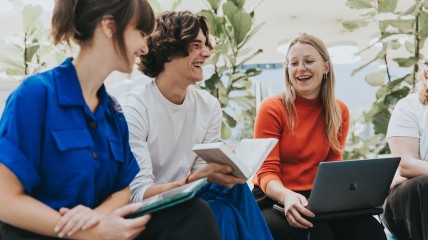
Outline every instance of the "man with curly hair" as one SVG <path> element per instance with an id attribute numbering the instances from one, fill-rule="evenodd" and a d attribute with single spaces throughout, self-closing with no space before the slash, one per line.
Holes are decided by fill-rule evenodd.
<path id="1" fill-rule="evenodd" d="M 203 64 L 211 56 L 212 46 L 209 40 L 209 31 L 205 17 L 185 12 L 166 12 L 156 18 L 156 28 L 151 36 L 147 39 L 149 51 L 147 55 L 141 57 L 140 70 L 155 80 L 123 97 L 123 107 L 130 131 L 130 144 L 141 170 L 131 184 L 132 201 L 137 202 L 149 197 L 202 178 L 208 178 L 209 183 L 197 195 L 208 202 L 212 209 L 224 239 L 272 239 L 270 232 L 250 190 L 244 179 L 237 178 L 230 174 L 232 167 L 216 163 L 207 163 L 191 151 L 194 144 L 216 142 L 220 140 L 222 112 L 218 100 L 205 91 L 196 89 L 193 84 L 203 80 Z"/>

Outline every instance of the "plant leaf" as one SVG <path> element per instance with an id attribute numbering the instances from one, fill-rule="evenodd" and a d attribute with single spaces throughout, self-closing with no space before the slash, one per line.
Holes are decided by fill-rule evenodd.
<path id="1" fill-rule="evenodd" d="M 378 3 L 378 11 L 381 12 L 394 12 L 394 11 L 396 8 L 398 0 L 379 0 Z"/>
<path id="2" fill-rule="evenodd" d="M 238 67 L 242 66 L 247 62 L 253 58 L 255 58 L 253 57 L 263 52 L 263 50 L 262 49 L 258 49 L 257 51 L 241 61 L 236 67 Z"/>
<path id="3" fill-rule="evenodd" d="M 220 4 L 220 0 L 207 0 L 209 4 L 214 11 L 215 12 L 217 12 Z"/>
<path id="4" fill-rule="evenodd" d="M 361 9 L 374 8 L 374 6 L 369 2 L 371 1 L 365 0 L 347 0 L 345 4 L 347 6 L 353 9 Z"/>
<path id="5" fill-rule="evenodd" d="M 225 111 L 223 109 L 223 118 L 229 126 L 233 128 L 234 127 L 235 127 L 237 123 L 235 119 Z"/>
<path id="6" fill-rule="evenodd" d="M 427 9 L 428 9 L 428 0 L 423 0 L 422 3 L 423 7 Z"/>
<path id="7" fill-rule="evenodd" d="M 393 61 L 397 62 L 397 64 L 401 67 L 410 67 L 415 65 L 420 60 L 416 57 L 411 57 L 407 58 L 394 58 Z"/>
<path id="8" fill-rule="evenodd" d="M 367 25 L 371 22 L 365 19 L 361 19 L 359 20 L 354 20 L 344 21 L 342 22 L 342 26 L 349 31 L 352 32 L 357 29 L 363 27 L 367 26 Z"/>
<path id="9" fill-rule="evenodd" d="M 385 80 L 385 71 L 381 70 L 383 71 L 376 72 L 378 73 L 374 73 L 368 74 L 365 78 L 365 80 L 369 85 L 374 86 L 382 86 Z"/>
<path id="10" fill-rule="evenodd" d="M 236 7 L 241 10 L 241 8 L 242 10 L 245 2 L 245 0 L 228 0 L 232 2 L 233 2 Z"/>
<path id="11" fill-rule="evenodd" d="M 266 22 L 263 22 L 259 24 L 250 31 L 242 42 L 238 45 L 238 49 L 241 49 L 242 47 L 243 46 L 255 35 Z"/>
<path id="12" fill-rule="evenodd" d="M 236 103 L 245 109 L 253 109 L 251 108 L 255 107 L 255 103 L 254 99 L 250 98 L 249 98 L 246 96 L 239 96 L 235 97 L 230 97 L 229 99 L 234 102 Z"/>
<path id="13" fill-rule="evenodd" d="M 38 22 L 39 24 L 39 19 L 41 15 L 43 12 L 43 8 L 39 5 L 27 5 L 23 8 L 22 12 L 23 22 L 23 26 L 24 32 L 29 32 L 33 31 L 34 27 Z"/>
<path id="14" fill-rule="evenodd" d="M 407 41 L 406 41 L 404 45 L 405 45 L 405 47 L 408 52 L 413 54 L 415 51 L 415 44 L 413 42 Z"/>
<path id="15" fill-rule="evenodd" d="M 227 122 L 223 120 L 221 126 L 221 138 L 224 139 L 229 139 L 231 136 L 231 128 L 227 123 Z"/>
<path id="16" fill-rule="evenodd" d="M 22 68 L 23 71 L 24 66 L 24 62 L 20 59 L 13 59 L 5 55 L 0 55 L 0 62 L 2 62 L 10 66 L 18 68 Z M 10 55 L 13 57 L 15 57 L 15 55 Z"/>
<path id="17" fill-rule="evenodd" d="M 386 53 L 386 50 L 384 49 L 382 49 L 374 58 L 361 66 L 354 70 L 353 71 L 351 74 L 351 76 L 354 76 L 355 74 L 371 64 L 372 63 L 376 61 L 376 60 L 383 59 Z"/>
<path id="18" fill-rule="evenodd" d="M 428 35 L 428 12 L 422 11 L 419 16 L 420 19 L 419 24 L 420 22 L 419 31 L 419 35 L 422 36 L 427 37 Z"/>
<path id="19" fill-rule="evenodd" d="M 395 106 L 396 103 L 401 99 L 407 96 L 410 90 L 410 88 L 406 86 L 402 87 L 402 88 L 395 91 L 385 96 L 385 98 L 384 103 L 386 107 L 390 107 Z"/>
<path id="20" fill-rule="evenodd" d="M 388 109 L 384 106 L 382 107 L 380 107 L 379 110 L 373 118 L 373 122 L 375 133 L 377 134 L 379 133 L 386 134 L 388 125 L 391 115 Z"/>
<path id="21" fill-rule="evenodd" d="M 242 11 L 238 11 L 232 18 L 229 18 L 230 22 L 233 27 L 235 40 L 238 46 L 242 43 L 246 36 L 249 32 L 251 28 L 251 22 L 252 18 L 251 17 L 248 13 Z"/>

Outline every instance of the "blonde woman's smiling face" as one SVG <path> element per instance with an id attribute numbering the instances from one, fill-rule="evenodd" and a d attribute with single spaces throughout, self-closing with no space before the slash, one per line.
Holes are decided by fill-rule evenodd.
<path id="1" fill-rule="evenodd" d="M 324 74 L 328 73 L 328 63 L 323 60 L 320 54 L 314 47 L 309 44 L 298 42 L 290 47 L 288 54 L 287 68 L 288 68 L 289 77 L 298 95 L 308 99 L 313 99 L 318 97 L 320 92 L 323 75 Z"/>

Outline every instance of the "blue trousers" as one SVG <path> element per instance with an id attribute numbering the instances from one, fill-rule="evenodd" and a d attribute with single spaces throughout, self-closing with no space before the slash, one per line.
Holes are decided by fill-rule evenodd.
<path id="1" fill-rule="evenodd" d="M 211 207 L 220 230 L 223 240 L 269 240 L 273 239 L 269 229 L 252 193 L 247 184 L 238 184 L 231 188 L 229 188 L 214 184 L 210 184 L 202 188 L 197 195 L 206 201 Z"/>

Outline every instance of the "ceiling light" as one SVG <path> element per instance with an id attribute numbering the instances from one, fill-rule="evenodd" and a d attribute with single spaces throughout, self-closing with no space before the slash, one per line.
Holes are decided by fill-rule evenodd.
<path id="1" fill-rule="evenodd" d="M 26 5 L 41 5 L 44 10 L 52 10 L 54 7 L 54 0 L 22 0 L 22 2 Z"/>
<path id="2" fill-rule="evenodd" d="M 357 48 L 356 43 L 348 41 L 343 41 L 341 42 L 336 42 L 328 45 L 328 51 L 332 61 L 332 63 L 337 64 L 346 64 L 353 63 L 357 62 L 361 60 L 361 56 L 355 55 L 358 51 L 358 46 Z"/>
<path id="3" fill-rule="evenodd" d="M 13 4 L 8 0 L 0 0 L 0 12 L 6 12 L 12 9 L 13 8 Z"/>

